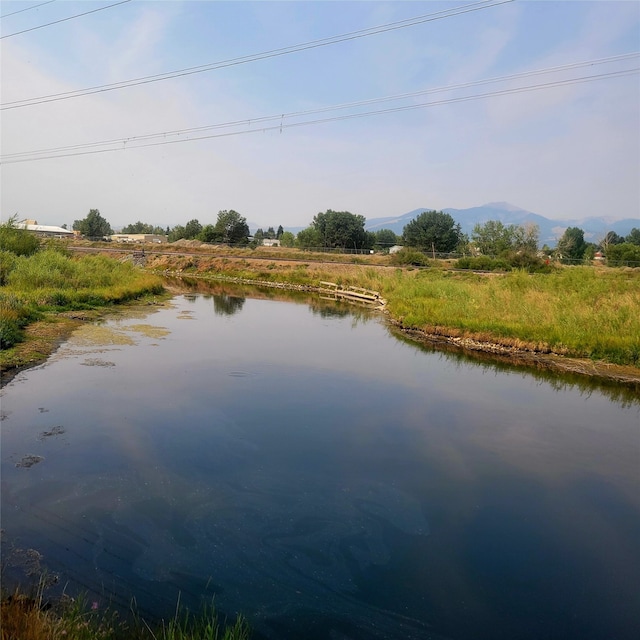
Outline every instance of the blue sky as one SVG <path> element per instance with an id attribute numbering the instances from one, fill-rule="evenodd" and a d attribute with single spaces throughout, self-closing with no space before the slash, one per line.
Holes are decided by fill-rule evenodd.
<path id="1" fill-rule="evenodd" d="M 258 125 L 256 119 L 458 85 L 640 51 L 640 2 L 514 1 L 330 45 L 124 89 L 9 109 L 10 103 L 232 59 L 473 5 L 465 2 L 354 2 L 134 1 L 21 34 L 16 32 L 110 5 L 118 0 L 91 1 L 15 2 L 2 2 L 1 51 L 2 217 L 36 218 L 40 224 L 71 224 L 96 207 L 115 228 L 138 220 L 169 227 L 196 218 L 203 224 L 214 222 L 220 209 L 234 209 L 259 226 L 305 227 L 320 210 L 346 210 L 372 218 L 399 215 L 419 207 L 462 208 L 503 200 L 551 218 L 640 217 L 640 75 L 634 74 L 572 84 L 567 80 L 639 68 L 640 57 L 433 93 L 345 109 L 285 117 Z M 232 122 L 251 121 L 235 127 L 207 131 L 234 135 L 137 148 L 140 136 Z M 13 162 L 11 154 L 93 143 L 115 139 L 117 151 Z M 290 126 L 318 119 L 412 105 L 418 108 L 302 126 Z M 554 88 L 477 98 L 478 94 L 521 88 L 558 81 Z M 167 143 L 184 137 L 167 136 L 153 140 Z M 80 146 L 74 152 L 104 148 Z"/>

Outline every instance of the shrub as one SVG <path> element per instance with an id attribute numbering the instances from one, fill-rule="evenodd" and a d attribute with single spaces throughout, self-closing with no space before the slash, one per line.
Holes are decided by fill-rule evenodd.
<path id="1" fill-rule="evenodd" d="M 23 339 L 23 333 L 21 324 L 17 313 L 11 310 L 0 308 L 0 349 L 6 349 L 12 347 Z"/>
<path id="2" fill-rule="evenodd" d="M 23 340 L 23 328 L 31 321 L 36 319 L 39 314 L 33 307 L 24 303 L 24 301 L 12 295 L 3 295 L 0 299 L 0 349 L 8 349 Z"/>
<path id="3" fill-rule="evenodd" d="M 530 273 L 548 273 L 552 271 L 552 267 L 534 253 L 527 251 L 511 251 L 504 254 L 502 257 L 512 269 L 522 269 Z"/>
<path id="4" fill-rule="evenodd" d="M 7 251 L 19 256 L 28 256 L 34 254 L 39 250 L 40 244 L 38 238 L 27 231 L 14 226 L 14 220 L 12 219 L 0 226 L 0 250 Z"/>
<path id="5" fill-rule="evenodd" d="M 6 285 L 5 284 L 8 276 L 15 266 L 16 258 L 15 253 L 2 249 L 0 252 L 0 286 Z"/>
<path id="6" fill-rule="evenodd" d="M 394 265 L 402 265 L 425 266 L 430 265 L 429 260 L 424 253 L 416 249 L 404 247 L 398 252 L 393 254 L 390 261 Z"/>

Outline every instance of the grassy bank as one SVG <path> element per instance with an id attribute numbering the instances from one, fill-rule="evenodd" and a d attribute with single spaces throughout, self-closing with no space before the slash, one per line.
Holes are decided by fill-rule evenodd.
<path id="1" fill-rule="evenodd" d="M 400 272 L 380 280 L 380 287 L 387 299 L 389 312 L 405 326 L 419 328 L 432 333 L 444 333 L 520 347 L 606 361 L 613 363 L 640 366 L 640 274 L 616 269 L 595 269 L 591 267 L 566 267 L 547 274 L 530 275 L 523 272 L 515 272 L 494 277 L 438 271 L 424 271 L 414 275 Z"/>
<path id="2" fill-rule="evenodd" d="M 431 334 L 462 338 L 540 352 L 548 352 L 640 368 L 640 270 L 589 266 L 555 267 L 548 273 L 529 274 L 521 270 L 502 274 L 480 274 L 451 270 L 452 263 L 432 262 L 427 270 L 393 264 L 393 256 L 347 256 L 314 254 L 293 249 L 237 250 L 232 249 L 175 247 L 173 255 L 154 254 L 149 247 L 146 273 L 129 263 L 98 255 L 73 258 L 58 251 L 42 250 L 32 256 L 12 256 L 2 261 L 3 273 L 0 291 L 0 339 L 4 350 L 0 357 L 0 367 L 17 362 L 15 344 L 26 337 L 35 352 L 23 357 L 24 364 L 38 358 L 38 342 L 43 335 L 63 331 L 80 313 L 90 317 L 92 310 L 162 292 L 162 280 L 151 271 L 317 287 L 321 280 L 378 290 L 387 303 L 387 312 L 404 327 Z M 179 255 L 180 249 L 190 255 Z"/>
<path id="3" fill-rule="evenodd" d="M 74 326 L 74 321 L 81 317 L 89 318 L 95 310 L 163 293 L 162 279 L 139 269 L 128 262 L 121 262 L 105 256 L 95 255 L 76 257 L 58 249 L 44 249 L 29 255 L 16 255 L 7 251 L 1 251 L 0 296 L 0 367 L 2 371 L 27 365 L 36 360 L 49 348 L 51 341 Z"/>
<path id="4" fill-rule="evenodd" d="M 334 264 L 313 261 L 315 256 L 298 253 L 299 262 L 253 260 L 249 257 L 163 256 L 151 261 L 148 266 L 202 276 L 233 277 L 248 280 L 314 286 L 324 280 L 376 290 L 386 299 L 389 314 L 405 327 L 418 329 L 430 334 L 453 336 L 535 351 L 547 352 L 640 367 L 640 272 L 636 270 L 588 266 L 558 267 L 547 273 L 531 274 L 518 270 L 502 274 L 480 274 L 450 270 L 438 262 L 426 269 L 360 264 Z"/>

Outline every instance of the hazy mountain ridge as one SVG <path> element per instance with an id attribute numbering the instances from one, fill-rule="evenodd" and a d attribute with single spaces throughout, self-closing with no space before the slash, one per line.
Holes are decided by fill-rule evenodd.
<path id="1" fill-rule="evenodd" d="M 450 214 L 461 226 L 463 233 L 470 235 L 476 224 L 483 224 L 491 220 L 499 221 L 506 225 L 537 224 L 540 230 L 539 243 L 554 246 L 568 227 L 578 227 L 584 231 L 586 241 L 598 243 L 610 230 L 624 237 L 635 227 L 640 228 L 640 219 L 636 218 L 587 217 L 582 219 L 550 219 L 506 202 L 492 202 L 484 205 L 464 209 L 446 208 L 441 210 Z M 368 219 L 365 226 L 366 230 L 375 231 L 382 229 L 390 229 L 398 235 L 402 234 L 404 226 L 424 211 L 432 211 L 432 208 L 419 208 L 398 216 Z"/>

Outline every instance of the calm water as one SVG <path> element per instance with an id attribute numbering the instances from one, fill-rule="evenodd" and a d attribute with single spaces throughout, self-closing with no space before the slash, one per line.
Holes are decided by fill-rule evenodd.
<path id="1" fill-rule="evenodd" d="M 592 639 L 636 639 L 640 626 L 640 406 L 637 398 L 612 398 L 611 394 L 422 350 L 392 337 L 380 318 L 337 308 L 217 295 L 178 296 L 171 307 L 115 320 L 78 332 L 46 365 L 22 374 L 2 391 L 2 521 L 6 581 L 46 567 L 70 593 L 85 589 L 100 606 L 126 606 L 134 595 L 142 614 L 171 616 L 177 599 L 193 609 L 212 600 L 225 615 L 242 610 L 255 629 L 254 638 Z"/>

